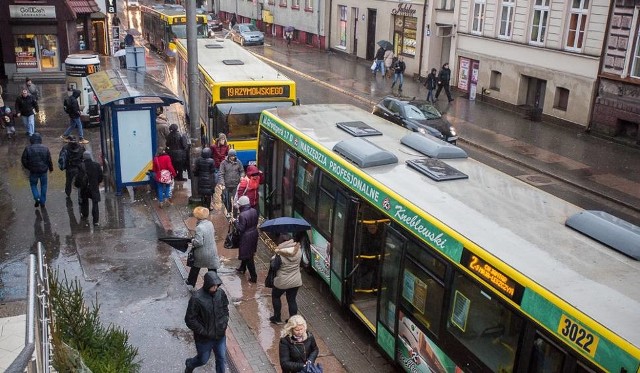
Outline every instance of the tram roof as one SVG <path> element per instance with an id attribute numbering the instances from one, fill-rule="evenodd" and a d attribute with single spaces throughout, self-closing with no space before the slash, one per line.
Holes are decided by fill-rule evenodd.
<path id="1" fill-rule="evenodd" d="M 205 39 L 197 39 L 198 63 L 201 69 L 215 82 L 259 82 L 263 81 L 292 82 L 288 77 L 255 56 L 253 54 L 229 39 Z M 187 49 L 187 43 L 186 39 L 178 39 L 178 44 L 183 50 Z M 241 61 L 241 64 L 230 64 L 234 61 Z"/>
<path id="2" fill-rule="evenodd" d="M 133 98 L 137 98 L 148 99 L 144 102 L 149 103 L 156 102 L 165 106 L 178 102 L 183 103 L 172 91 L 161 82 L 152 77 L 151 75 L 130 70 L 118 69 L 109 69 L 92 74 L 87 77 L 100 105 L 113 105 L 118 101 Z"/>
<path id="3" fill-rule="evenodd" d="M 446 159 L 442 161 L 467 175 L 469 179 L 462 179 L 437 182 L 409 167 L 407 161 L 426 157 L 401 143 L 399 139 L 411 132 L 352 105 L 305 105 L 267 110 L 330 152 L 334 157 L 345 159 L 331 150 L 340 142 L 354 137 L 335 125 L 342 122 L 363 122 L 380 131 L 384 135 L 365 137 L 368 141 L 398 156 L 398 163 L 366 168 L 356 168 L 382 185 L 384 190 L 396 193 L 441 223 L 436 225 L 440 228 L 445 225 L 463 237 L 452 235 L 466 247 L 472 242 L 493 256 L 587 315 L 635 346 L 640 348 L 640 288 L 637 284 L 640 271 L 640 262 L 623 255 L 565 226 L 566 219 L 583 209 L 473 159 Z"/>

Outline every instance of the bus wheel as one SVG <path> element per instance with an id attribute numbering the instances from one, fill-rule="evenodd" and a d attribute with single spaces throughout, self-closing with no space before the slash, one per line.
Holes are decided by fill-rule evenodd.
<path id="1" fill-rule="evenodd" d="M 301 240 L 300 244 L 302 251 L 302 256 L 300 264 L 303 269 L 309 273 L 313 273 L 313 269 L 311 263 L 311 257 L 310 240 L 306 234 L 302 240 Z"/>

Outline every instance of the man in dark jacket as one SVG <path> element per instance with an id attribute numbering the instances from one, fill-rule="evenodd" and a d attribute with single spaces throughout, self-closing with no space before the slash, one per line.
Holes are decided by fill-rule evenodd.
<path id="1" fill-rule="evenodd" d="M 237 219 L 234 223 L 237 230 L 240 236 L 238 257 L 241 261 L 240 267 L 235 270 L 243 275 L 248 268 L 250 276 L 249 282 L 257 283 L 257 275 L 255 267 L 254 257 L 257 247 L 259 235 L 257 228 L 258 222 L 258 214 L 257 210 L 251 207 L 248 196 L 243 196 L 238 199 L 239 210 L 240 212 Z"/>
<path id="2" fill-rule="evenodd" d="M 428 102 L 435 103 L 436 101 L 434 94 L 434 92 L 437 88 L 438 85 L 437 70 L 438 69 L 432 68 L 430 74 L 428 74 L 425 84 L 425 86 L 428 90 L 427 99 L 426 99 Z"/>
<path id="3" fill-rule="evenodd" d="M 208 361 L 212 350 L 214 351 L 216 366 L 216 373 L 224 373 L 226 362 L 226 330 L 229 318 L 228 301 L 226 293 L 218 287 L 223 283 L 221 279 L 215 272 L 209 271 L 204 275 L 204 285 L 190 299 L 185 317 L 186 326 L 193 331 L 197 353 L 195 357 L 186 359 L 185 363 L 186 367 L 185 373 L 191 373 L 197 367 L 205 365 Z"/>
<path id="4" fill-rule="evenodd" d="M 375 67 L 373 71 L 374 78 L 376 75 L 376 71 L 380 71 L 383 77 L 385 76 L 385 70 L 384 59 L 385 49 L 381 47 L 377 50 L 377 51 L 374 58 L 375 62 Z"/>
<path id="5" fill-rule="evenodd" d="M 188 170 L 188 158 L 187 160 L 189 144 L 185 136 L 181 135 L 178 129 L 178 125 L 174 123 L 169 126 L 170 132 L 166 139 L 167 152 L 171 159 L 171 161 L 177 173 L 176 181 L 184 181 L 183 171 Z"/>
<path id="6" fill-rule="evenodd" d="M 61 137 L 64 140 L 68 140 L 71 132 L 75 128 L 77 128 L 79 137 L 79 141 L 82 145 L 88 143 L 83 136 L 83 128 L 81 120 L 81 113 L 80 106 L 78 100 L 80 96 L 81 92 L 77 89 L 73 89 L 72 93 L 66 100 L 66 110 L 68 115 L 70 119 L 69 126 Z"/>
<path id="7" fill-rule="evenodd" d="M 394 85 L 395 87 L 396 82 L 399 82 L 399 89 L 398 87 L 399 92 L 402 92 L 402 89 L 404 77 L 404 72 L 406 68 L 406 65 L 404 61 L 402 56 L 400 56 L 393 66 L 394 73 L 393 80 L 391 87 L 393 89 Z"/>
<path id="8" fill-rule="evenodd" d="M 35 133 L 35 113 L 39 111 L 38 103 L 36 99 L 31 95 L 27 89 L 23 89 L 20 96 L 16 98 L 15 106 L 16 112 L 16 117 L 21 117 L 26 130 L 27 135 L 30 136 Z"/>
<path id="9" fill-rule="evenodd" d="M 79 167 L 76 186 L 79 188 L 80 207 L 81 219 L 88 219 L 88 199 L 92 199 L 92 220 L 95 227 L 99 226 L 99 202 L 101 199 L 99 185 L 103 180 L 103 176 L 102 169 L 99 163 L 93 161 L 92 154 L 88 151 L 83 152 L 83 161 Z"/>
<path id="10" fill-rule="evenodd" d="M 66 181 L 65 184 L 65 193 L 68 199 L 70 198 L 72 187 L 72 183 L 78 173 L 79 167 L 83 159 L 83 154 L 85 150 L 84 146 L 80 145 L 73 136 L 69 136 L 69 143 L 63 146 L 59 154 L 58 163 L 60 170 L 65 170 Z"/>
<path id="11" fill-rule="evenodd" d="M 198 192 L 202 199 L 202 206 L 211 209 L 211 201 L 216 183 L 216 175 L 214 161 L 212 157 L 212 150 L 208 147 L 202 148 L 201 157 L 195 162 L 194 176 L 198 178 Z"/>
<path id="12" fill-rule="evenodd" d="M 30 138 L 31 145 L 27 146 L 22 153 L 21 162 L 24 168 L 29 171 L 29 180 L 33 197 L 35 201 L 34 207 L 38 207 L 45 208 L 48 180 L 47 171 L 53 172 L 53 165 L 49 149 L 42 144 L 42 139 L 40 133 L 34 133 Z M 40 191 L 38 191 L 38 182 L 40 182 Z"/>
<path id="13" fill-rule="evenodd" d="M 438 75 L 438 88 L 436 92 L 435 99 L 437 100 L 442 89 L 444 88 L 446 94 L 449 102 L 451 102 L 454 100 L 451 95 L 450 90 L 450 83 L 451 71 L 449 68 L 449 63 L 444 63 Z"/>

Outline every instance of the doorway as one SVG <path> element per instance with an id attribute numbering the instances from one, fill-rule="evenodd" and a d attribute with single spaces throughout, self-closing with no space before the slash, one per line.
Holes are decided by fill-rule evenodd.
<path id="1" fill-rule="evenodd" d="M 546 80 L 539 79 L 534 77 L 527 76 L 526 81 L 527 87 L 526 100 L 525 104 L 532 107 L 542 109 L 544 104 L 546 88 Z"/>
<path id="2" fill-rule="evenodd" d="M 352 13 L 354 22 L 353 23 L 353 46 L 352 53 L 353 55 L 357 55 L 357 46 L 358 36 L 357 29 L 359 13 L 359 8 L 357 7 L 352 7 Z"/>
<path id="3" fill-rule="evenodd" d="M 375 47 L 376 39 L 376 27 L 377 13 L 377 9 L 372 9 L 368 8 L 367 30 L 366 59 L 369 60 L 373 60 L 376 51 Z"/>

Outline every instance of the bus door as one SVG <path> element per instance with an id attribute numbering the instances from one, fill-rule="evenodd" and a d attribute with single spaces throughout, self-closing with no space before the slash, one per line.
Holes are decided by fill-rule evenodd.
<path id="1" fill-rule="evenodd" d="M 389 220 L 372 208 L 364 205 L 359 212 L 356 229 L 356 238 L 351 258 L 351 265 L 348 275 L 349 288 L 348 299 L 351 310 L 375 333 L 376 328 L 377 301 L 380 288 L 379 280 L 384 246 L 385 227 Z"/>
<path id="2" fill-rule="evenodd" d="M 358 201 L 350 197 L 345 191 L 338 189 L 335 194 L 335 201 L 333 214 L 333 222 L 331 231 L 330 270 L 330 287 L 333 294 L 342 304 L 345 304 L 346 298 L 343 287 L 346 269 L 345 262 L 346 257 L 353 246 L 353 238 L 355 235 L 355 224 L 353 224 L 357 215 L 358 207 Z"/>

